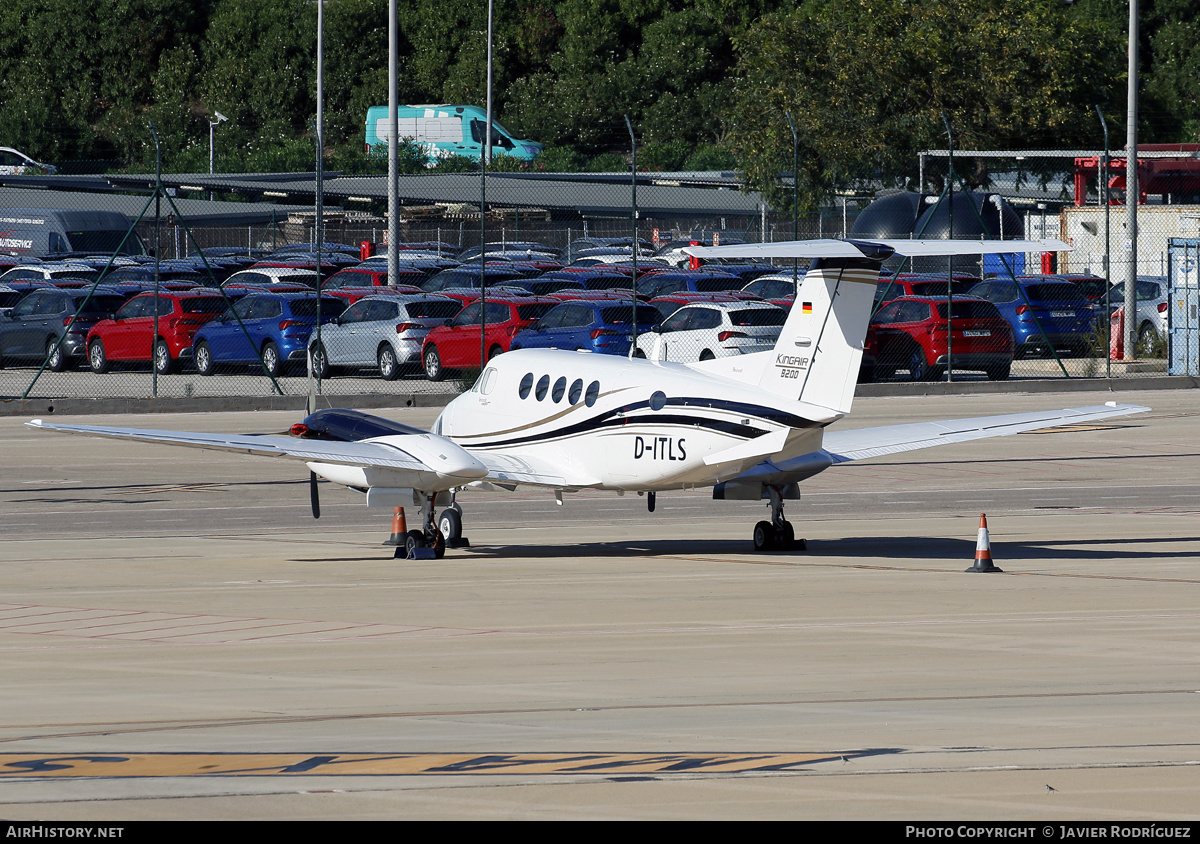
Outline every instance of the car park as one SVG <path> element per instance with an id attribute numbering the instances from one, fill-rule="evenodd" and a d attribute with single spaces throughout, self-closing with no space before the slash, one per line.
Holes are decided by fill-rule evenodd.
<path id="1" fill-rule="evenodd" d="M 1013 355 L 1013 334 L 1008 322 L 994 305 L 981 299 L 916 296 L 898 298 L 885 303 L 871 321 L 870 337 L 874 362 L 872 374 L 875 380 L 885 380 L 892 377 L 898 369 L 907 369 L 912 381 L 940 380 L 951 365 L 954 370 L 984 371 L 990 380 L 1003 380 L 1009 377 Z"/>
<path id="2" fill-rule="evenodd" d="M 123 304 L 124 298 L 101 292 L 93 294 L 87 290 L 69 290 L 44 287 L 28 293 L 10 310 L 0 314 L 0 366 L 15 360 L 44 362 L 51 371 L 67 370 L 74 360 L 83 359 L 89 329 Z"/>
<path id="3" fill-rule="evenodd" d="M 510 348 L 551 348 L 580 350 L 624 356 L 628 354 L 632 341 L 634 312 L 629 303 L 610 299 L 598 301 L 577 301 L 565 302 L 552 308 L 535 323 L 515 336 Z M 647 333 L 660 319 L 659 311 L 651 306 L 639 304 L 636 311 L 637 334 Z"/>
<path id="4" fill-rule="evenodd" d="M 147 293 L 136 296 L 123 304 L 111 318 L 96 323 L 87 334 L 87 351 L 89 364 L 94 372 L 104 373 L 116 362 L 151 362 L 158 373 L 165 374 L 174 371 L 180 359 L 191 357 L 194 337 L 201 326 L 224 312 L 229 304 L 220 294 L 195 291 L 160 293 Z M 155 332 L 157 314 L 157 336 Z"/>
<path id="5" fill-rule="evenodd" d="M 277 376 L 302 364 L 306 360 L 309 338 L 318 322 L 327 322 L 337 317 L 346 308 L 345 301 L 331 297 L 318 297 L 310 293 L 262 293 L 249 295 L 241 299 L 216 318 L 201 326 L 194 336 L 192 358 L 197 371 L 202 375 L 211 375 L 224 365 L 260 364 L 269 375 Z"/>
<path id="6" fill-rule="evenodd" d="M 314 371 L 327 378 L 335 368 L 362 368 L 377 367 L 383 380 L 393 380 L 406 371 L 420 371 L 423 342 L 433 328 L 444 325 L 462 309 L 456 300 L 424 294 L 419 291 L 414 295 L 376 296 L 360 299 L 333 321 L 323 326 L 319 340 L 314 335 L 310 342 L 310 353 Z"/>
<path id="7" fill-rule="evenodd" d="M 504 296 L 488 296 L 487 302 L 475 301 L 465 306 L 447 325 L 435 328 L 426 337 L 422 351 L 422 361 L 426 377 L 432 381 L 442 380 L 448 370 L 482 366 L 481 351 L 489 360 L 499 354 L 509 350 L 513 337 L 558 304 L 558 300 L 529 297 Z M 481 329 L 483 334 L 481 350 Z"/>
<path id="8" fill-rule="evenodd" d="M 1095 345 L 1094 308 L 1076 285 L 1066 280 L 1028 280 L 1019 278 L 1014 280 L 993 279 L 979 283 L 970 290 L 969 295 L 992 302 L 1008 322 L 1013 332 L 1014 354 L 1017 358 L 1062 353 L 1082 356 L 1091 352 Z"/>
<path id="9" fill-rule="evenodd" d="M 679 362 L 700 361 L 769 349 L 776 342 L 789 313 L 785 310 L 765 302 L 751 301 L 737 301 L 729 303 L 710 302 L 685 305 L 677 310 L 646 334 L 638 336 L 635 356 Z"/>

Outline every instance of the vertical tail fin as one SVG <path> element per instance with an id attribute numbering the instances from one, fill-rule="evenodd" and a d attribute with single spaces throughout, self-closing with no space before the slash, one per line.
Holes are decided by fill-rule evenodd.
<path id="1" fill-rule="evenodd" d="M 759 382 L 761 388 L 774 394 L 827 408 L 842 414 L 850 411 L 879 275 L 880 263 L 869 259 L 833 258 L 816 260 L 805 276 L 789 316 Z"/>

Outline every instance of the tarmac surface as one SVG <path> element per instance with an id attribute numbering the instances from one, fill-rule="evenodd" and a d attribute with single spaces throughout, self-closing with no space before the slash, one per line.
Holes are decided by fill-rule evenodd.
<path id="1" fill-rule="evenodd" d="M 864 397 L 843 425 L 852 427 L 1126 401 L 1153 411 L 1106 424 L 955 445 L 833 468 L 802 485 L 803 499 L 786 508 L 808 552 L 754 554 L 749 533 L 766 508 L 749 502 L 713 502 L 705 492 L 661 494 L 654 514 L 637 495 L 571 494 L 560 508 L 548 493 L 463 494 L 469 548 L 437 561 L 396 561 L 383 545 L 391 521 L 352 492 L 322 484 L 322 520 L 312 521 L 303 467 L 282 461 L 51 434 L 0 418 L 0 584 L 0 816 L 13 820 L 547 818 L 588 819 L 1196 820 L 1200 806 L 1200 394 L 1192 389 L 1105 393 Z M 299 412 L 80 416 L 84 423 L 212 431 L 283 432 Z M 986 513 L 998 574 L 964 573 L 973 561 L 980 513 Z M 437 408 L 401 408 L 382 415 L 428 426 Z"/>

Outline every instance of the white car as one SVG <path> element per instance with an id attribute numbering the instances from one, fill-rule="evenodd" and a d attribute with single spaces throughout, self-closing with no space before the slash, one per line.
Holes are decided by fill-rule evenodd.
<path id="1" fill-rule="evenodd" d="M 0 175 L 30 175 L 42 173 L 53 175 L 58 171 L 56 167 L 38 162 L 18 150 L 7 147 L 0 147 Z"/>
<path id="2" fill-rule="evenodd" d="M 315 288 L 317 284 L 317 274 L 310 270 L 300 268 L 284 267 L 258 267 L 250 269 L 242 270 L 234 273 L 221 283 L 221 287 L 237 287 L 243 285 L 253 287 L 268 287 L 272 285 L 300 285 L 311 288 Z"/>
<path id="3" fill-rule="evenodd" d="M 679 308 L 649 333 L 638 335 L 635 356 L 679 362 L 697 361 L 767 350 L 774 345 L 788 316 L 786 309 L 764 302 L 745 301 L 726 303 L 696 303 Z"/>
<path id="4" fill-rule="evenodd" d="M 406 368 L 415 371 L 420 368 L 422 345 L 431 328 L 442 325 L 462 309 L 459 300 L 435 295 L 387 295 L 362 298 L 349 307 L 335 320 L 322 326 L 319 343 L 315 331 L 310 341 L 309 351 L 313 369 L 323 377 L 328 376 L 333 367 L 367 368 L 376 366 L 384 380 L 395 380 Z"/>

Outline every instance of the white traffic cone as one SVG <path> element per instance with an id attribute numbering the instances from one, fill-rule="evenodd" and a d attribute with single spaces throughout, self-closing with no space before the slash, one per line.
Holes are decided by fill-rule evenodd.
<path id="1" fill-rule="evenodd" d="M 981 514 L 974 565 L 965 571 L 970 572 L 1003 572 L 1000 568 L 993 566 L 990 546 L 990 542 L 985 514 Z"/>

